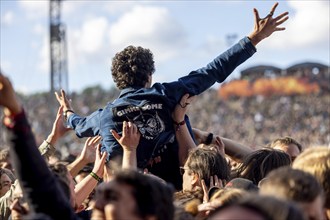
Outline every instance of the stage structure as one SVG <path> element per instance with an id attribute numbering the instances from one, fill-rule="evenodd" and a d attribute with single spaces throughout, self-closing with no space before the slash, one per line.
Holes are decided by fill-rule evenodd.
<path id="1" fill-rule="evenodd" d="M 50 47 L 50 64 L 51 86 L 51 92 L 52 94 L 56 91 L 63 89 L 68 92 L 68 81 L 67 58 L 67 49 L 66 38 L 65 25 L 61 21 L 61 0 L 50 0 L 49 4 L 49 13 Z"/>

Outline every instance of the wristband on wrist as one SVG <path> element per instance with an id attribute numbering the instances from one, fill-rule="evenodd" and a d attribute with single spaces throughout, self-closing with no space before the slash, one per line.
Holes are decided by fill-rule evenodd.
<path id="1" fill-rule="evenodd" d="M 213 139 L 213 133 L 209 133 L 204 143 L 204 144 L 209 145 L 212 143 Z"/>
<path id="2" fill-rule="evenodd" d="M 64 118 L 67 119 L 67 114 L 68 112 L 75 113 L 73 110 L 69 109 L 68 109 L 64 111 L 63 114 Z"/>
<path id="3" fill-rule="evenodd" d="M 179 123 L 174 121 L 174 123 L 176 126 L 176 131 L 179 131 L 180 130 L 180 126 L 182 126 L 186 124 L 185 120 L 184 120 L 180 122 Z"/>
<path id="4" fill-rule="evenodd" d="M 89 175 L 93 177 L 93 178 L 99 182 L 103 181 L 101 180 L 103 179 L 96 174 L 97 173 L 91 172 Z"/>
<path id="5" fill-rule="evenodd" d="M 74 111 L 70 109 L 68 109 L 64 111 L 64 114 L 67 114 L 69 112 L 74 113 Z"/>

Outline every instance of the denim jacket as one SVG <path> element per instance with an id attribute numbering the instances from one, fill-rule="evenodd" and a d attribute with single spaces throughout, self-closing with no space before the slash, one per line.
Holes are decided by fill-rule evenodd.
<path id="1" fill-rule="evenodd" d="M 162 154 L 169 146 L 177 148 L 178 146 L 175 140 L 175 132 L 171 115 L 176 105 L 184 94 L 197 95 L 208 89 L 216 82 L 223 82 L 235 68 L 253 55 L 257 50 L 246 36 L 245 38 L 217 57 L 205 67 L 195 70 L 173 82 L 167 83 L 156 83 L 150 88 L 127 88 L 122 90 L 118 98 L 101 109 L 97 110 L 87 117 L 82 117 L 76 114 L 72 114 L 68 119 L 68 123 L 75 131 L 78 137 L 88 137 L 98 135 L 102 135 L 102 144 L 101 151 L 107 151 L 109 156 L 108 160 L 118 155 L 122 155 L 122 149 L 109 130 L 114 129 L 121 135 L 123 121 L 130 121 L 136 124 L 141 134 L 141 137 L 137 152 L 138 167 L 143 168 L 147 166 L 152 160 Z M 187 127 L 191 129 L 189 122 Z"/>

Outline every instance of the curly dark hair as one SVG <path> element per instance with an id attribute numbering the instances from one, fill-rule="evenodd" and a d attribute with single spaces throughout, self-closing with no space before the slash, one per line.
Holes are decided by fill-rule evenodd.
<path id="1" fill-rule="evenodd" d="M 139 46 L 140 47 L 136 47 L 131 45 L 127 47 L 122 51 L 117 53 L 113 59 L 111 68 L 112 74 L 113 79 L 119 89 L 123 89 L 129 87 L 144 87 L 148 81 L 150 75 L 152 75 L 155 71 L 153 56 L 152 52 L 148 49 L 143 48 Z"/>

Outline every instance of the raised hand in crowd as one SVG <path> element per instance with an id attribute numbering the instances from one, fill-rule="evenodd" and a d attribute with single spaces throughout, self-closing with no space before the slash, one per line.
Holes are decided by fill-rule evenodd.
<path id="1" fill-rule="evenodd" d="M 69 115 L 74 113 L 73 110 L 73 109 L 71 105 L 71 101 L 67 98 L 65 91 L 62 89 L 60 94 L 59 95 L 56 91 L 55 94 L 55 95 L 61 107 L 62 106 L 63 108 L 63 112 L 66 119 Z"/>
<path id="2" fill-rule="evenodd" d="M 183 95 L 180 101 L 176 106 L 173 112 L 172 113 L 172 118 L 174 122 L 174 125 L 176 133 L 176 138 L 178 142 L 179 148 L 179 160 L 180 166 L 183 166 L 190 150 L 196 147 L 196 145 L 190 134 L 185 122 L 185 117 L 188 110 L 189 105 L 194 101 L 195 97 L 196 96 L 191 96 L 188 94 L 184 94 L 186 95 Z"/>
<path id="3" fill-rule="evenodd" d="M 258 10 L 254 8 L 253 12 L 254 12 L 255 23 L 254 24 L 254 30 L 248 36 L 254 46 L 256 46 L 259 42 L 268 37 L 272 34 L 277 31 L 282 31 L 286 29 L 283 27 L 278 27 L 282 24 L 289 18 L 288 16 L 288 12 L 285 12 L 273 18 L 274 13 L 278 4 L 279 3 L 275 3 L 272 7 L 269 13 L 266 17 L 262 18 L 260 18 Z"/>
<path id="4" fill-rule="evenodd" d="M 79 207 L 85 201 L 95 188 L 102 180 L 102 179 L 104 172 L 104 168 L 107 155 L 107 152 L 100 152 L 100 144 L 96 144 L 96 149 L 94 143 L 93 145 L 89 144 L 88 146 L 94 146 L 90 149 L 94 148 L 95 156 L 94 166 L 92 172 L 81 181 L 75 186 L 76 202 L 76 203 Z M 94 141 L 90 141 L 88 142 L 92 142 Z"/>
<path id="5" fill-rule="evenodd" d="M 136 150 L 140 140 L 141 135 L 137 127 L 134 123 L 125 121 L 123 121 L 122 135 L 120 135 L 114 130 L 110 130 L 110 131 L 114 137 L 122 147 L 123 149 L 123 155 L 122 168 L 133 169 L 137 169 L 137 163 Z"/>
<path id="6" fill-rule="evenodd" d="M 79 156 L 70 164 L 67 166 L 70 173 L 74 178 L 82 168 L 86 165 L 95 161 L 96 156 L 95 149 L 96 151 L 98 145 L 100 144 L 101 136 L 96 136 L 94 137 L 90 137 L 86 139 L 83 149 Z"/>
<path id="7" fill-rule="evenodd" d="M 238 142 L 234 140 L 222 137 L 218 135 L 213 135 L 212 133 L 195 128 L 192 128 L 197 144 L 197 145 L 202 144 L 208 143 L 209 144 L 215 145 L 219 147 L 220 153 L 222 150 L 222 143 L 224 144 L 223 149 L 225 152 L 225 154 L 229 156 L 235 160 L 240 161 L 245 157 L 254 151 L 253 150 L 253 149 L 246 145 Z M 212 134 L 212 140 L 210 140 L 210 144 L 209 141 L 207 140 L 210 134 Z"/>
<path id="8" fill-rule="evenodd" d="M 5 115 L 4 124 L 12 134 L 10 137 L 12 161 L 19 181 L 21 185 L 24 194 L 27 198 L 30 209 L 36 211 L 31 213 L 33 216 L 26 217 L 30 219 L 35 219 L 37 215 L 41 218 L 59 219 L 77 219 L 69 202 L 68 197 L 65 195 L 67 191 L 63 190 L 59 178 L 52 174 L 45 161 L 36 147 L 35 140 L 30 126 L 26 117 L 22 106 L 19 102 L 15 94 L 15 92 L 8 78 L 0 74 L 0 82 L 1 86 L 0 93 L 0 106 L 5 107 Z M 51 209 L 48 207 L 56 207 L 56 209 Z"/>
<path id="9" fill-rule="evenodd" d="M 16 95 L 11 83 L 9 79 L 1 73 L 0 74 L 0 106 L 6 107 L 4 108 L 4 112 L 5 116 L 12 116 L 18 114 L 23 111 L 22 107 Z"/>
<path id="10" fill-rule="evenodd" d="M 198 209 L 199 213 L 198 216 L 203 217 L 205 218 L 209 213 L 209 212 L 213 210 L 217 207 L 214 203 L 210 202 L 211 197 L 210 192 L 212 190 L 216 191 L 223 188 L 224 186 L 223 182 L 216 175 L 210 177 L 210 187 L 207 186 L 204 180 L 201 180 L 201 183 L 203 191 L 203 203 L 199 205 L 198 204 Z"/>
<path id="11" fill-rule="evenodd" d="M 218 136 L 216 136 L 215 145 L 214 143 L 214 148 L 218 153 L 224 157 L 225 157 L 225 145 L 221 138 Z"/>
<path id="12" fill-rule="evenodd" d="M 187 107 L 195 100 L 195 96 L 191 96 L 188 94 L 184 94 L 186 95 L 183 95 L 180 101 L 176 106 L 173 112 L 172 113 L 172 118 L 174 121 L 174 122 L 178 123 L 182 122 L 185 118 L 185 116 L 189 108 Z"/>
<path id="13" fill-rule="evenodd" d="M 70 130 L 70 129 L 64 126 L 64 123 L 62 115 L 63 115 L 63 106 L 60 106 L 57 112 L 57 114 L 55 120 L 53 124 L 52 130 L 47 139 L 45 140 L 49 143 L 53 145 Z"/>
<path id="14" fill-rule="evenodd" d="M 217 137 L 213 138 L 213 133 L 209 133 L 210 136 L 210 134 L 212 135 L 212 139 L 210 140 L 210 144 L 209 142 L 208 144 L 209 140 L 204 143 L 198 145 L 198 147 L 208 147 L 213 150 L 214 150 L 222 156 L 225 157 L 225 145 L 220 136 L 215 136 Z"/>
<path id="15" fill-rule="evenodd" d="M 203 203 L 208 203 L 210 198 L 209 197 L 209 190 L 214 187 L 221 188 L 223 188 L 223 184 L 221 179 L 219 179 L 217 175 L 215 175 L 210 177 L 210 184 L 209 188 L 203 179 L 201 180 L 201 184 L 203 191 Z"/>
<path id="16" fill-rule="evenodd" d="M 62 118 L 63 110 L 63 106 L 60 106 L 57 112 L 57 114 L 54 122 L 53 125 L 51 133 L 50 133 L 45 141 L 39 146 L 39 150 L 42 156 L 47 160 L 49 160 L 49 157 L 55 153 L 56 149 L 56 142 L 67 133 L 70 129 L 66 128 L 64 125 L 63 116 Z"/>

